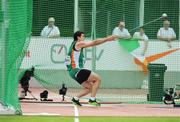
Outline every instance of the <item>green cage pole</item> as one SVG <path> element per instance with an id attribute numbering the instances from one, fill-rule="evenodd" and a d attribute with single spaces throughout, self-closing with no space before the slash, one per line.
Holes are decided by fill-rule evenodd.
<path id="1" fill-rule="evenodd" d="M 6 80 L 5 82 L 6 78 L 6 60 L 5 62 L 6 58 L 6 36 L 7 36 L 6 32 L 8 28 L 8 22 L 9 24 L 7 12 L 8 11 L 7 6 L 7 2 L 6 0 L 2 0 L 1 6 L 2 8 L 2 22 L 1 27 L 2 25 L 1 30 L 2 34 L 1 39 L 2 37 L 1 44 L 1 89 L 0 93 L 1 92 L 0 96 L 2 97 L 0 98 L 4 104 L 6 104 L 5 101 L 5 84 Z"/>
<path id="2" fill-rule="evenodd" d="M 96 0 L 92 0 L 92 23 L 91 30 L 92 28 L 91 33 L 91 38 L 92 40 L 96 39 Z M 95 71 L 96 69 L 96 47 L 92 47 L 92 70 Z"/>
<path id="3" fill-rule="evenodd" d="M 79 0 L 75 0 L 74 3 L 74 32 L 78 31 L 79 29 L 79 22 L 78 18 L 79 16 L 78 15 L 79 11 L 78 13 Z"/>

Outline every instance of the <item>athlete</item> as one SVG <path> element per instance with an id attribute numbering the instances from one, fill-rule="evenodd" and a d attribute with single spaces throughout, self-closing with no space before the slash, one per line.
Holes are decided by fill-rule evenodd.
<path id="1" fill-rule="evenodd" d="M 80 98 L 90 93 L 91 93 L 91 96 L 88 103 L 95 106 L 100 106 L 100 104 L 96 99 L 96 95 L 100 85 L 101 81 L 101 80 L 100 76 L 90 70 L 84 68 L 84 62 L 85 62 L 83 53 L 83 49 L 86 48 L 98 45 L 106 42 L 115 40 L 118 37 L 114 35 L 103 38 L 97 39 L 93 41 L 91 41 L 85 42 L 85 35 L 83 32 L 79 31 L 78 31 L 74 33 L 74 40 L 71 45 L 69 49 L 68 55 L 65 60 L 66 65 L 69 72 L 69 75 L 83 87 L 83 89 L 81 93 L 77 96 L 72 98 L 73 105 L 74 104 L 79 106 L 83 106 L 82 105 L 79 101 Z"/>

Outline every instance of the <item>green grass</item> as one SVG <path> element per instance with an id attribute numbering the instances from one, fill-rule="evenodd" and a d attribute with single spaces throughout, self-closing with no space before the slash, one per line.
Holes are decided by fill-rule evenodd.
<path id="1" fill-rule="evenodd" d="M 180 122 L 180 117 L 81 117 L 79 118 L 80 122 Z M 0 116 L 0 122 L 74 122 L 74 117 L 69 117 L 53 116 Z"/>

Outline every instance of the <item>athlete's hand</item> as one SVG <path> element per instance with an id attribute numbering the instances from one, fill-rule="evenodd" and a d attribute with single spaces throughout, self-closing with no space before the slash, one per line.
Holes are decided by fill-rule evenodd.
<path id="1" fill-rule="evenodd" d="M 113 41 L 119 38 L 120 37 L 116 35 L 112 35 L 107 37 L 107 41 Z"/>

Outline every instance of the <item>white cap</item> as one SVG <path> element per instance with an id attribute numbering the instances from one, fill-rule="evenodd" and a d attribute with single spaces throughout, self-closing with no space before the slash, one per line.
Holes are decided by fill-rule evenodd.
<path id="1" fill-rule="evenodd" d="M 48 22 L 55 22 L 55 19 L 52 17 L 51 16 L 48 20 Z"/>
<path id="2" fill-rule="evenodd" d="M 164 13 L 163 12 L 162 17 L 167 17 L 167 15 L 168 14 Z"/>

